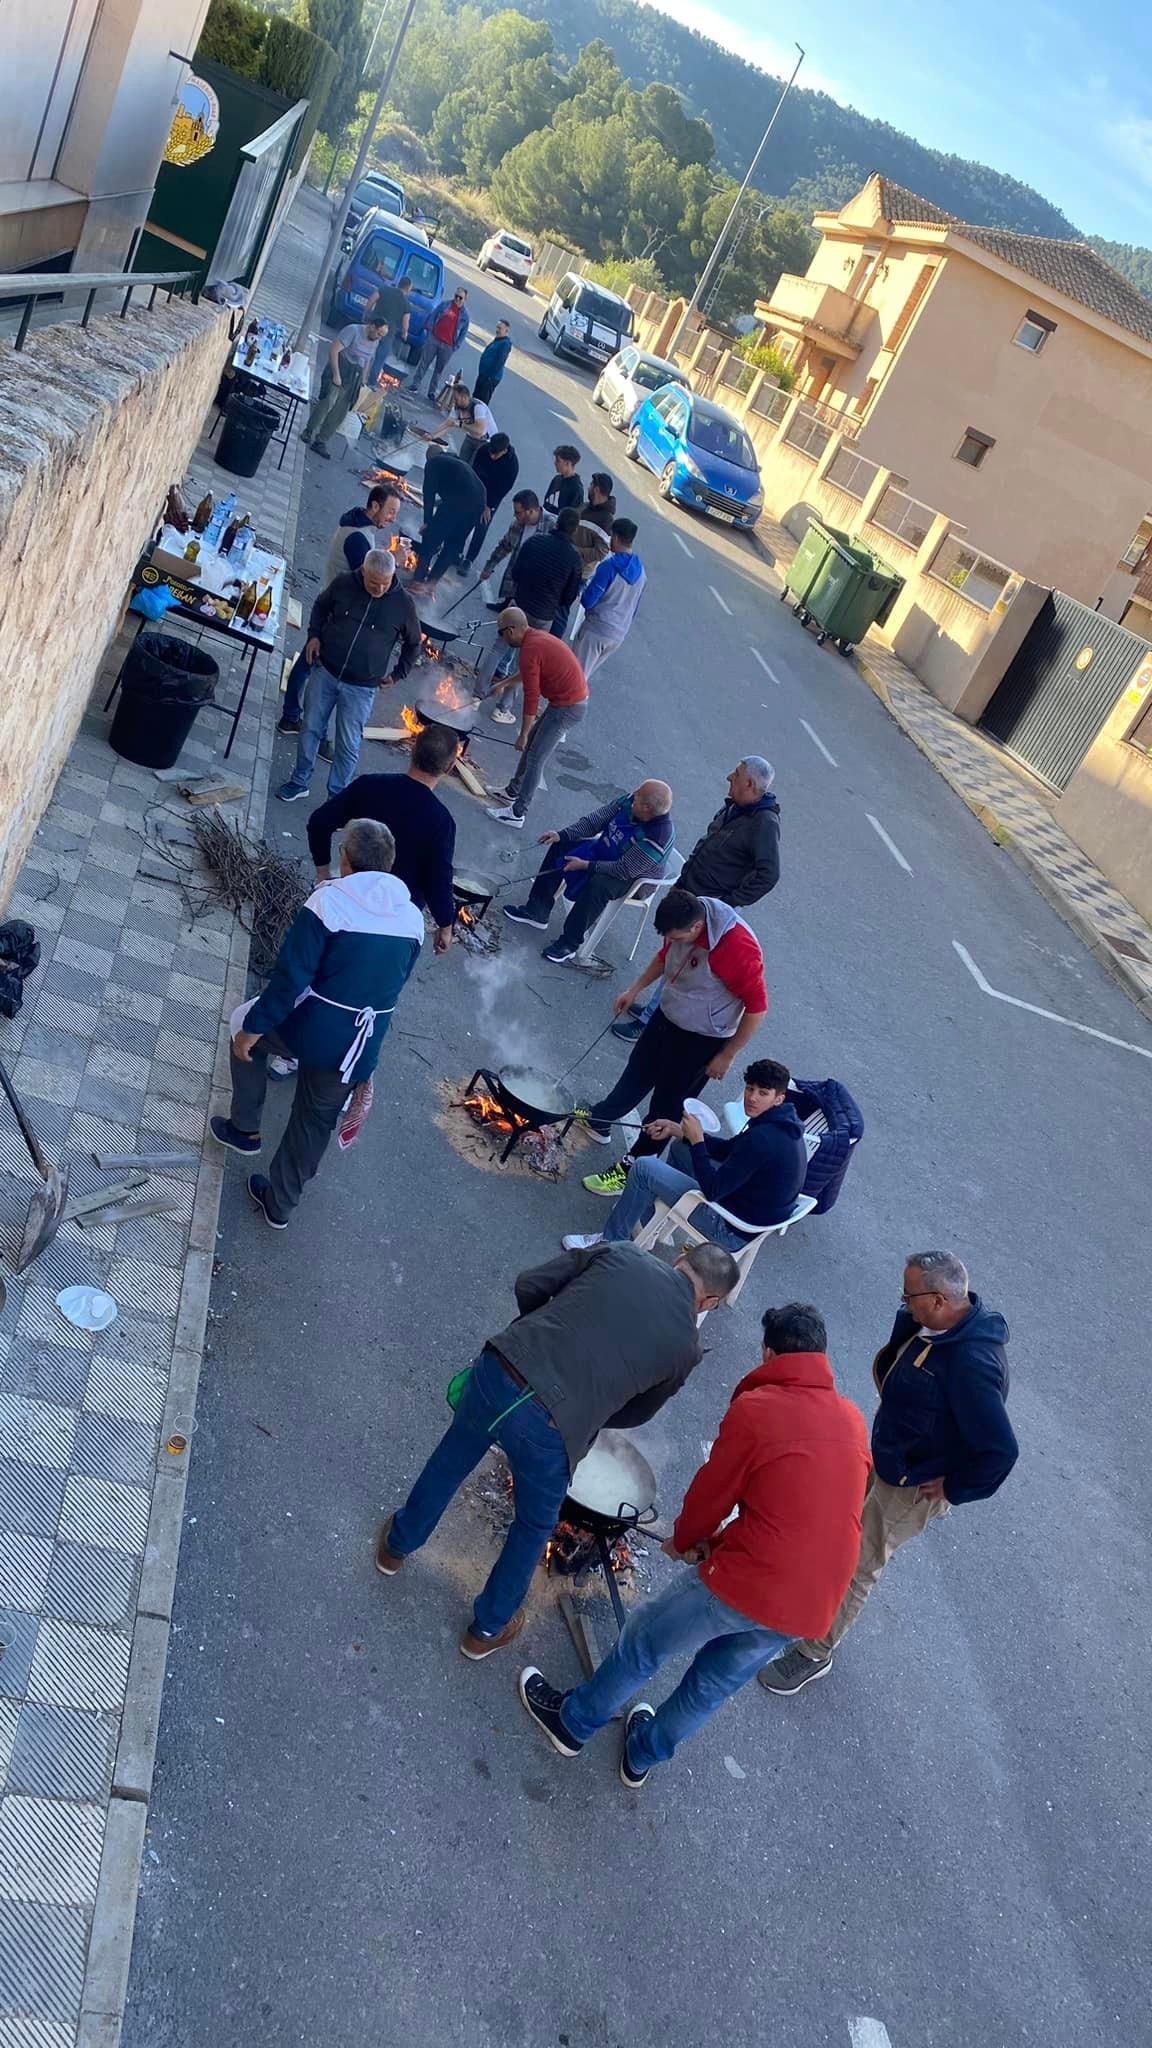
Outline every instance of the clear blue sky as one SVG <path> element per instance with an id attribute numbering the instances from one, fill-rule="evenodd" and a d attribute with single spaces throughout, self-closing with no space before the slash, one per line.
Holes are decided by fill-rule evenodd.
<path id="1" fill-rule="evenodd" d="M 777 73 L 791 69 L 793 34 L 806 46 L 807 58 L 799 80 L 911 134 L 929 146 L 987 163 L 1037 188 L 1084 231 L 1152 247 L 1152 9 L 1145 0 L 1069 0 L 1063 5 L 1037 0 L 922 1 L 902 12 L 892 6 L 866 7 L 857 0 L 823 0 L 814 10 L 769 11 L 760 0 L 655 0 L 662 10 Z"/>

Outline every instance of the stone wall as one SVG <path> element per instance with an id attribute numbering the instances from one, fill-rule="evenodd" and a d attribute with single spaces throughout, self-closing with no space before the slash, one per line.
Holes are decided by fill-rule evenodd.
<path id="1" fill-rule="evenodd" d="M 94 320 L 87 330 L 63 325 L 34 334 L 19 355 L 7 344 L 0 351 L 0 627 L 5 685 L 0 703 L 0 911 L 7 902 L 23 857 L 50 796 L 86 707 L 91 685 L 126 598 L 130 573 L 157 520 L 169 484 L 183 476 L 229 349 L 227 315 L 217 307 L 159 300 L 153 310 Z"/>

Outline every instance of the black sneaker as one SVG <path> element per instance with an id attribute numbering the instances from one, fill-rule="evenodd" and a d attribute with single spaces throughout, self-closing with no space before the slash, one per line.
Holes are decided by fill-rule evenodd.
<path id="1" fill-rule="evenodd" d="M 282 785 L 276 792 L 277 799 L 286 803 L 291 803 L 306 798 L 309 793 L 308 788 L 300 788 L 290 780 Z"/>
<path id="2" fill-rule="evenodd" d="M 325 737 L 319 744 L 318 751 L 318 757 L 330 763 L 334 758 L 334 750 L 333 743 Z"/>
<path id="3" fill-rule="evenodd" d="M 622 1783 L 630 1789 L 640 1789 L 647 1781 L 652 1767 L 648 1766 L 639 1772 L 634 1771 L 628 1762 L 628 1745 L 630 1736 L 634 1729 L 655 1718 L 655 1711 L 648 1702 L 640 1702 L 631 1709 L 626 1719 L 619 1766 L 619 1775 Z"/>
<path id="4" fill-rule="evenodd" d="M 269 1226 L 277 1230 L 284 1230 L 288 1227 L 287 1219 L 281 1219 L 275 1212 L 271 1204 L 271 1186 L 266 1176 L 254 1174 L 248 1178 L 247 1189 L 251 1200 Z"/>
<path id="5" fill-rule="evenodd" d="M 565 940 L 561 938 L 542 950 L 542 958 L 554 964 L 563 964 L 575 958 L 578 948 Z"/>
<path id="6" fill-rule="evenodd" d="M 210 1120 L 211 1135 L 224 1147 L 244 1156 L 257 1156 L 261 1150 L 261 1138 L 259 1133 L 245 1133 L 234 1126 L 229 1118 L 222 1116 L 213 1116 Z"/>
<path id="7" fill-rule="evenodd" d="M 324 459 L 331 459 L 330 451 L 324 443 L 317 441 L 312 441 L 308 445 L 312 453 Z"/>
<path id="8" fill-rule="evenodd" d="M 284 736 L 298 736 L 302 729 L 302 720 L 284 717 L 279 720 L 276 729 L 278 733 Z"/>
<path id="9" fill-rule="evenodd" d="M 568 1694 L 557 1690 L 550 1685 L 536 1667 L 528 1666 L 523 1669 L 518 1680 L 518 1691 L 523 1704 L 530 1716 L 543 1731 L 559 1754 L 567 1758 L 575 1758 L 584 1746 L 569 1734 L 562 1721 L 560 1710 Z"/>
<path id="10" fill-rule="evenodd" d="M 833 1657 L 832 1652 L 822 1659 L 811 1659 L 797 1647 L 793 1646 L 765 1665 L 757 1675 L 759 1684 L 767 1691 L 780 1696 L 789 1696 L 804 1688 L 807 1684 L 826 1675 L 831 1668 Z"/>
<path id="11" fill-rule="evenodd" d="M 505 905 L 503 909 L 504 916 L 514 923 L 523 924 L 539 930 L 547 930 L 549 921 L 547 917 L 540 919 L 532 911 L 529 905 L 519 906 Z"/>

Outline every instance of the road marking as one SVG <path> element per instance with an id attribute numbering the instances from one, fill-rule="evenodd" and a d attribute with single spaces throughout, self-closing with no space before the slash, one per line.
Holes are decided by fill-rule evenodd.
<path id="1" fill-rule="evenodd" d="M 732 615 L 730 608 L 721 594 L 714 585 L 709 584 L 709 588 L 715 600 L 725 614 L 731 617 Z"/>
<path id="2" fill-rule="evenodd" d="M 572 416 L 568 413 L 554 408 L 550 408 L 552 415 L 565 424 Z"/>
<path id="3" fill-rule="evenodd" d="M 839 767 L 837 762 L 815 730 L 806 719 L 801 718 L 800 722 L 812 741 L 829 763 L 834 767 Z"/>
<path id="4" fill-rule="evenodd" d="M 890 2037 L 886 2027 L 878 2020 L 867 2017 L 849 2018 L 848 2024 L 852 2048 L 891 2048 Z"/>
<path id="5" fill-rule="evenodd" d="M 673 537 L 688 557 L 694 559 L 694 552 L 680 534 L 673 528 Z"/>
<path id="6" fill-rule="evenodd" d="M 872 814 L 866 812 L 866 817 L 897 863 L 909 874 L 913 873 L 911 866 L 878 819 Z"/>
<path id="7" fill-rule="evenodd" d="M 998 990 L 990 984 L 965 947 L 954 939 L 951 944 L 982 992 L 990 997 L 1025 1011 L 1151 1060 L 1152 1049 L 1135 1044 L 1098 1029 L 1061 1015 Z"/>
<path id="8" fill-rule="evenodd" d="M 732 1756 L 726 1755 L 724 1759 L 724 1767 L 733 1778 L 738 1781 L 745 1781 L 747 1774 Z"/>
<path id="9" fill-rule="evenodd" d="M 754 645 L 750 645 L 750 652 L 775 686 L 781 687 L 781 679 L 774 671 L 762 654 Z"/>

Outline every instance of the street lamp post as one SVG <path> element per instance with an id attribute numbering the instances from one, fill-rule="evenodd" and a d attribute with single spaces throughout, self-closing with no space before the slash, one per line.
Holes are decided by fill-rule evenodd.
<path id="1" fill-rule="evenodd" d="M 388 10 L 388 0 L 384 0 L 378 13 L 372 37 L 361 70 L 361 80 L 365 79 L 371 64 L 379 34 Z M 348 133 L 347 124 L 342 130 L 339 140 L 334 146 L 330 169 L 322 189 L 322 196 L 326 196 L 335 178 L 339 159 Z"/>
<path id="2" fill-rule="evenodd" d="M 699 305 L 718 267 L 728 236 L 745 195 L 759 166 L 775 124 L 805 57 L 805 50 L 796 42 L 799 54 L 792 72 L 781 92 L 766 129 L 690 300 L 681 318 L 668 350 L 669 357 L 674 357 L 687 323 Z"/>
<path id="3" fill-rule="evenodd" d="M 415 11 L 417 0 L 407 0 L 404 9 L 372 111 L 366 124 L 360 147 L 341 203 L 337 206 L 330 235 L 308 304 L 297 332 L 296 347 L 307 346 L 313 326 L 317 318 L 328 279 L 339 251 L 350 202 L 363 173 L 387 99 L 406 35 Z"/>

